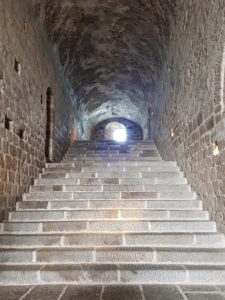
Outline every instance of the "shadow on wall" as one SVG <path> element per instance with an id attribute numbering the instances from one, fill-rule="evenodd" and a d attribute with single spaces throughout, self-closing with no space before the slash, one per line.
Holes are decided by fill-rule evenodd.
<path id="1" fill-rule="evenodd" d="M 118 127 L 119 125 L 121 129 L 123 126 L 126 130 L 126 140 L 142 140 L 143 138 L 143 131 L 140 125 L 136 123 L 125 118 L 110 118 L 99 123 L 94 127 L 92 128 L 91 133 L 91 140 L 103 140 L 110 139 L 110 136 L 113 137 L 113 133 L 112 132 L 114 126 L 116 123 Z M 115 124 L 112 127 L 111 124 Z"/>
<path id="2" fill-rule="evenodd" d="M 54 100 L 52 90 L 49 86 L 46 93 L 46 134 L 45 147 L 45 151 L 46 161 L 48 162 L 52 162 L 53 160 L 53 142 L 54 122 L 54 112 L 55 114 L 54 107 Z"/>

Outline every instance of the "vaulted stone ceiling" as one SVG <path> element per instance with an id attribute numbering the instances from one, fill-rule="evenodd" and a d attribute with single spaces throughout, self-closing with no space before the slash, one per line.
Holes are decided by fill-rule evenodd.
<path id="1" fill-rule="evenodd" d="M 84 131 L 88 131 L 90 127 L 105 119 L 118 116 L 127 118 L 138 123 L 146 129 L 147 117 L 147 107 L 153 86 L 158 77 L 163 61 L 170 34 L 171 27 L 175 19 L 175 0 L 33 0 L 43 26 L 51 43 L 57 54 L 65 74 L 74 88 L 81 122 L 83 123 Z"/>

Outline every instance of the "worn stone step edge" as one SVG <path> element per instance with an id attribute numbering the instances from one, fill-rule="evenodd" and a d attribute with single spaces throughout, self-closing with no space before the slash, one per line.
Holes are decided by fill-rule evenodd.
<path id="1" fill-rule="evenodd" d="M 121 246 L 134 247 L 141 247 L 149 246 L 151 247 L 172 248 L 177 247 L 182 248 L 193 247 L 209 248 L 207 247 L 216 248 L 225 248 L 225 236 L 216 232 L 208 233 L 191 233 L 187 232 L 179 233 L 170 233 L 130 232 L 119 233 L 105 232 L 92 232 L 80 232 L 64 233 L 60 232 L 52 233 L 47 232 L 39 233 L 2 232 L 0 233 L 1 243 L 1 247 L 5 247 L 16 248 L 20 247 L 27 248 L 31 248 L 32 246 L 40 248 L 51 247 L 66 247 L 75 246 L 77 247 L 92 246 L 96 247 L 101 246 L 105 246 L 106 241 L 109 246 L 115 245 L 115 247 Z"/>
<path id="2" fill-rule="evenodd" d="M 88 166 L 82 165 L 86 163 L 87 162 L 81 162 L 83 161 L 75 163 L 75 162 L 68 163 L 70 162 L 50 163 L 46 163 L 45 166 L 46 169 L 56 168 L 58 167 L 59 169 L 63 168 L 67 168 L 83 167 L 81 168 L 88 167 L 95 168 L 95 167 L 99 168 L 100 167 L 106 168 L 115 167 L 125 167 L 123 168 L 130 167 L 140 167 L 145 166 L 149 167 L 153 166 L 157 166 L 157 167 L 162 165 L 165 166 L 177 166 L 177 163 L 173 161 L 169 161 L 151 162 L 152 161 L 140 162 L 104 162 L 88 163 Z"/>
<path id="3" fill-rule="evenodd" d="M 99 200 L 103 199 L 114 200 L 136 200 L 140 199 L 147 200 L 170 200 L 168 199 L 175 200 L 197 200 L 197 196 L 195 192 L 191 192 L 187 191 L 181 192 L 180 191 L 176 192 L 128 192 L 87 192 L 83 191 L 75 192 L 62 192 L 35 192 L 25 193 L 23 196 L 23 200 L 41 200 L 39 201 L 52 199 L 55 200 L 83 200 L 81 199 L 88 200 Z"/>
<path id="4" fill-rule="evenodd" d="M 179 265 L 174 265 L 142 264 L 81 264 L 75 265 L 67 264 L 61 265 L 53 264 L 48 266 L 42 265 L 37 266 L 35 265 L 9 265 L 0 267 L 0 281 L 2 285 L 17 284 L 56 284 L 61 283 L 74 284 L 79 284 L 120 283 L 133 284 L 138 283 L 181 284 L 224 284 L 225 270 L 225 266 L 195 265 L 187 265 L 183 264 Z"/>
<path id="5" fill-rule="evenodd" d="M 208 221 L 210 220 L 206 217 L 202 216 L 196 217 L 189 217 L 191 218 L 185 217 L 167 217 L 145 217 L 131 218 L 133 217 L 116 218 L 98 217 L 91 216 L 89 217 L 81 217 L 75 216 L 60 218 L 56 216 L 51 218 L 39 216 L 35 218 L 34 216 L 30 217 L 26 217 L 22 216 L 21 217 L 13 215 L 14 216 L 9 216 L 7 222 L 12 222 L 16 221 L 21 222 L 27 222 L 36 221 L 40 222 L 57 221 L 57 222 L 62 221 L 79 221 L 83 222 L 102 221 L 122 221 L 120 220 L 127 221 L 133 221 L 131 220 L 143 222 L 144 221 L 149 221 L 151 222 L 160 221 L 162 222 L 167 221 Z"/>
<path id="6" fill-rule="evenodd" d="M 84 232 L 73 232 L 69 233 L 59 232 L 49 232 L 35 233 L 37 234 L 26 232 L 22 233 L 18 232 L 10 233 L 12 232 L 6 232 L 0 231 L 0 237 L 7 237 L 11 238 L 20 237 L 18 238 L 24 237 L 28 238 L 45 237 L 50 237 L 48 238 L 56 237 L 60 239 L 60 245 L 62 245 L 65 238 L 75 237 L 79 237 L 79 239 L 83 238 L 84 239 L 90 237 L 94 238 L 95 237 L 99 237 L 103 238 L 110 237 L 120 237 L 123 245 L 127 238 L 142 238 L 142 242 L 144 237 L 158 238 L 163 239 L 164 237 L 168 238 L 169 237 L 174 239 L 181 238 L 191 238 L 191 246 L 197 242 L 201 242 L 203 238 L 207 240 L 207 242 L 209 238 L 219 238 L 222 242 L 222 244 L 225 248 L 225 238 L 224 234 L 216 232 L 204 233 L 196 233 L 184 232 L 180 233 L 172 232 L 162 232 L 158 233 L 146 231 L 141 232 L 128 232 L 124 231 L 123 233 L 120 232 L 114 233 L 110 231 L 100 232 L 96 231 Z M 182 247 L 186 247 L 185 243 Z M 131 245 L 126 243 L 125 243 L 125 245 Z M 209 246 L 215 245 L 214 243 Z"/>
<path id="7" fill-rule="evenodd" d="M 92 247 L 79 247 L 81 248 L 71 247 L 63 248 L 63 247 L 52 249 L 54 248 L 32 248 L 28 249 L 20 248 L 16 249 L 2 248 L 0 250 L 0 265 L 13 263 L 18 265 L 23 263 L 30 264 L 52 264 L 56 263 L 58 264 L 69 263 L 74 264 L 85 263 L 85 264 L 94 263 L 98 264 L 105 263 L 110 263 L 114 264 L 119 263 L 134 263 L 163 264 L 165 265 L 173 263 L 175 265 L 185 263 L 185 264 L 200 265 L 204 264 L 213 265 L 225 265 L 225 248 L 207 248 L 187 248 L 183 249 L 179 248 L 175 248 L 167 249 L 169 248 L 143 247 L 100 247 L 96 248 Z"/>
<path id="8" fill-rule="evenodd" d="M 103 154 L 106 155 L 107 153 L 108 152 L 112 152 L 109 154 L 126 155 L 130 155 L 143 154 L 151 156 L 157 155 L 157 156 L 161 157 L 156 147 L 150 147 L 149 149 L 141 147 L 142 148 L 124 149 L 107 149 L 106 151 L 102 150 L 101 149 L 99 154 Z M 91 150 L 92 152 L 91 154 L 95 153 L 100 150 L 93 150 L 87 149 L 89 148 L 83 149 L 85 148 L 80 148 L 78 149 L 69 149 L 65 155 L 65 156 L 85 153 L 83 154 L 89 153 L 89 155 Z M 115 151 L 118 151 L 116 154 Z M 102 152 L 104 153 L 101 153 Z"/>
<path id="9" fill-rule="evenodd" d="M 69 173 L 99 173 L 111 173 L 115 172 L 122 173 L 127 173 L 134 172 L 132 173 L 149 172 L 151 173 L 156 172 L 180 172 L 180 169 L 176 166 L 167 166 L 162 165 L 158 166 L 133 166 L 129 167 L 125 166 L 119 167 L 115 166 L 101 167 L 97 167 L 92 166 L 86 167 L 78 166 L 67 168 L 46 168 L 41 171 L 44 173 L 60 173 L 64 172 Z"/>
<path id="10" fill-rule="evenodd" d="M 124 220 L 114 220 L 105 220 L 73 221 L 69 220 L 65 221 L 37 221 L 33 222 L 27 221 L 19 222 L 21 221 L 16 221 L 4 222 L 1 228 L 3 232 L 28 232 L 32 233 L 37 232 L 82 232 L 104 232 L 109 230 L 113 233 L 124 232 L 130 231 L 135 232 L 144 232 L 142 231 L 159 233 L 164 232 L 177 232 L 175 233 L 187 232 L 192 233 L 203 232 L 207 233 L 216 232 L 216 223 L 212 221 L 204 220 L 200 221 L 194 220 L 180 221 L 168 221 L 170 220 L 162 221 L 158 220 L 152 221 Z"/>
<path id="11" fill-rule="evenodd" d="M 82 217 L 83 221 L 92 218 L 96 215 L 97 219 L 120 219 L 124 220 L 129 219 L 136 219 L 141 220 L 146 219 L 146 220 L 150 219 L 152 220 L 160 218 L 160 220 L 184 220 L 188 219 L 193 220 L 209 220 L 209 215 L 208 211 L 204 210 L 184 210 L 152 209 L 117 209 L 111 208 L 113 209 L 72 209 L 68 210 L 64 209 L 59 210 L 55 209 L 47 210 L 26 210 L 22 209 L 14 212 L 9 212 L 9 216 L 8 220 L 13 220 L 17 216 L 21 216 L 23 220 L 27 219 L 26 215 L 31 217 L 31 220 L 34 220 L 34 215 L 40 215 L 41 219 L 45 215 L 51 217 L 55 216 L 56 220 L 60 220 L 61 216 L 61 220 L 68 219 L 73 219 L 79 218 L 79 214 L 83 215 L 87 214 L 88 217 Z M 148 217 L 141 216 L 149 213 L 151 215 Z M 108 214 L 112 214 L 109 218 Z M 73 213 L 75 214 L 73 217 Z M 106 214 L 106 216 L 103 215 Z"/>
<path id="12" fill-rule="evenodd" d="M 84 162 L 94 162 L 92 163 L 99 162 L 106 162 L 106 161 L 110 163 L 119 162 L 143 162 L 161 162 L 163 161 L 161 157 L 157 156 L 150 157 L 140 156 L 119 156 L 121 157 L 115 156 L 110 157 L 104 156 L 106 157 L 94 156 L 84 156 L 80 157 L 72 156 L 67 156 L 63 158 L 62 162 L 76 163 L 81 161 Z"/>
<path id="13" fill-rule="evenodd" d="M 147 179 L 149 178 L 143 179 L 145 178 L 132 179 L 128 179 L 112 178 L 114 179 L 106 178 L 101 179 L 99 178 L 92 178 L 94 179 L 89 178 L 77 179 L 79 178 L 71 179 L 67 178 L 61 179 L 48 179 L 44 178 L 40 179 L 36 179 L 33 186 L 48 186 L 52 187 L 60 185 L 68 185 L 66 186 L 75 185 L 101 185 L 105 184 L 110 185 L 131 185 L 136 183 L 141 185 L 148 184 L 159 184 L 164 185 L 162 184 L 171 185 L 177 184 L 180 185 L 186 185 L 188 181 L 184 178 L 180 177 L 180 178 L 163 179 L 151 178 Z"/>
<path id="14" fill-rule="evenodd" d="M 68 192 L 72 191 L 77 192 L 75 191 L 96 192 L 101 192 L 122 191 L 126 192 L 127 191 L 146 192 L 150 191 L 157 192 L 161 191 L 166 192 L 166 191 L 170 192 L 174 191 L 178 192 L 179 191 L 187 191 L 191 192 L 191 186 L 187 184 L 168 184 L 170 185 L 162 184 L 116 184 L 112 185 L 108 184 L 99 184 L 85 185 L 81 184 L 77 185 L 73 184 L 67 185 L 62 185 L 58 184 L 60 185 L 35 185 L 30 187 L 30 192 L 40 192 L 40 193 L 44 192 L 63 191 Z"/>
<path id="15" fill-rule="evenodd" d="M 16 207 L 16 211 L 28 211 L 33 210 L 37 211 L 54 210 L 59 210 L 57 211 L 66 210 L 68 211 L 73 210 L 109 210 L 113 209 L 122 210 L 134 210 L 138 209 L 141 210 L 145 209 L 158 211 L 158 210 L 181 211 L 202 211 L 203 207 L 202 201 L 194 200 L 191 202 L 189 199 L 188 201 L 182 200 L 169 201 L 161 200 L 163 201 L 155 200 L 151 201 L 143 200 L 129 201 L 125 200 L 122 204 L 119 203 L 120 200 L 108 201 L 103 200 L 96 206 L 92 205 L 97 203 L 96 200 L 93 204 L 92 200 L 86 201 L 64 201 L 62 204 L 57 201 L 21 201 L 17 202 Z M 113 206 L 114 202 L 116 204 Z"/>
<path id="16" fill-rule="evenodd" d="M 42 248 L 33 246 L 29 248 L 20 245 L 16 248 L 12 248 L 8 246 L 2 246 L 0 249 L 0 253 L 4 251 L 14 252 L 15 251 L 19 253 L 25 251 L 30 252 L 34 251 L 39 252 L 45 251 L 46 252 L 53 252 L 64 251 L 69 252 L 78 251 L 82 252 L 83 251 L 98 251 L 100 252 L 107 251 L 117 252 L 130 251 L 131 254 L 134 251 L 160 251 L 174 253 L 174 252 L 181 253 L 185 252 L 188 253 L 196 252 L 199 253 L 203 252 L 206 253 L 224 253 L 225 256 L 225 244 L 219 248 L 211 247 L 213 246 L 203 247 L 201 245 L 193 246 L 192 245 L 181 247 L 183 246 L 175 246 L 171 247 L 163 246 L 156 246 L 140 245 L 142 246 L 136 245 L 132 245 L 125 244 L 121 245 L 81 245 L 55 246 L 54 248 L 47 246 Z"/>
<path id="17" fill-rule="evenodd" d="M 137 221 L 162 221 L 160 222 L 169 221 L 209 221 L 209 214 L 204 212 L 195 217 L 190 214 L 190 217 L 185 215 L 186 216 L 176 216 L 176 214 L 173 215 L 173 212 L 168 213 L 167 210 L 163 217 L 160 213 L 157 217 L 157 214 L 152 216 L 141 216 L 141 212 L 137 217 L 128 215 L 129 216 L 120 216 L 119 212 L 116 213 L 116 215 L 111 217 L 107 216 L 96 215 L 96 216 L 90 214 L 90 216 L 82 216 L 82 212 L 80 217 L 78 212 L 74 211 L 75 215 L 73 215 L 73 211 L 68 211 L 68 215 L 66 211 L 59 211 L 60 213 L 63 212 L 62 214 L 58 214 L 58 210 L 55 215 L 50 211 L 43 215 L 46 211 L 33 211 L 31 216 L 29 211 L 19 211 L 17 212 L 10 213 L 7 222 L 16 221 L 25 221 L 23 222 L 32 221 L 79 221 L 91 221 L 95 220 L 104 221 L 110 220 L 115 221 L 121 221 L 119 220 L 128 221 L 134 220 Z M 159 212 L 162 213 L 162 211 Z M 148 213 L 151 214 L 151 212 Z"/>
<path id="18" fill-rule="evenodd" d="M 183 174 L 181 172 L 177 171 L 171 172 L 173 171 L 167 171 L 163 172 L 157 171 L 152 172 L 100 172 L 102 173 L 96 172 L 75 172 L 77 173 L 71 172 L 50 172 L 40 173 L 39 178 L 40 179 L 84 179 L 82 178 L 88 179 L 86 178 L 95 179 L 109 179 L 107 178 L 116 179 L 150 179 L 157 178 L 158 180 L 168 178 L 170 175 L 172 179 L 179 178 L 177 179 L 183 178 Z"/>
<path id="19" fill-rule="evenodd" d="M 127 150 L 129 151 L 145 150 L 147 151 L 152 150 L 156 150 L 157 152 L 157 148 L 156 145 L 152 144 L 146 145 L 136 144 L 138 145 L 132 144 L 134 145 L 128 144 L 126 146 L 122 145 L 104 144 L 102 145 L 78 145 L 74 147 L 69 147 L 71 148 L 67 151 L 69 152 L 74 151 L 85 150 L 94 151 L 96 150 L 101 151 L 108 150 L 116 150 L 123 151 Z"/>

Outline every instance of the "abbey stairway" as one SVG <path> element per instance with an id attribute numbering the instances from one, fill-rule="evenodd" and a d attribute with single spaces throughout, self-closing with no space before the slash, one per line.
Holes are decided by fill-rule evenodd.
<path id="1" fill-rule="evenodd" d="M 9 214 L 8 220 L 1 224 L 1 252 L 0 256 L 1 264 L 0 281 L 1 285 L 32 285 L 57 284 L 98 285 L 182 284 L 219 285 L 225 283 L 225 240 L 222 234 L 217 233 L 216 224 L 209 220 L 208 212 L 203 209 L 202 202 L 188 184 L 174 161 L 162 161 L 154 144 L 149 141 L 132 142 L 127 144 L 118 144 L 114 142 L 100 142 L 80 141 L 72 147 L 62 163 L 47 164 L 45 169 L 28 194 L 24 195 L 23 201 L 17 203 L 17 210 Z"/>

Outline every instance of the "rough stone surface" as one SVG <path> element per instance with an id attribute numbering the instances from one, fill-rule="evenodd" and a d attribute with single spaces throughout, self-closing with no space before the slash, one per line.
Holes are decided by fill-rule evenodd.
<path id="1" fill-rule="evenodd" d="M 32 288 L 27 295 L 22 298 L 25 300 L 51 300 L 58 299 L 59 297 L 63 292 L 66 287 L 64 286 L 56 285 L 58 286 L 37 286 Z"/>
<path id="2" fill-rule="evenodd" d="M 73 104 L 68 95 L 68 90 L 62 77 L 57 71 L 51 55 L 50 49 L 45 42 L 35 21 L 34 9 L 29 5 L 26 0 L 21 1 L 11 0 L 1 0 L 0 5 L 0 116 L 0 221 L 7 215 L 7 211 L 12 210 L 15 206 L 16 201 L 20 199 L 22 195 L 29 187 L 44 165 L 45 159 L 46 112 L 46 92 L 48 87 L 51 87 L 54 100 L 54 117 L 55 121 L 53 131 L 52 142 L 53 152 L 52 159 L 59 161 L 67 149 L 69 144 L 69 137 L 72 118 L 72 110 Z"/>
<path id="3" fill-rule="evenodd" d="M 173 286 L 163 286 L 163 287 L 159 285 L 154 285 L 150 286 L 144 286 L 143 289 L 144 295 L 146 300 L 169 300 L 183 300 L 183 297 L 179 291 L 177 287 Z"/>
<path id="4" fill-rule="evenodd" d="M 186 296 L 188 300 L 223 300 L 225 299 L 224 295 L 222 295 L 218 293 L 210 293 L 206 294 L 202 293 L 203 294 L 197 293 L 187 293 Z"/>
<path id="5" fill-rule="evenodd" d="M 142 299 L 141 291 L 139 286 L 106 286 L 104 289 L 102 296 L 102 300 L 115 300 L 113 299 L 122 300 L 137 300 Z"/>
<path id="6" fill-rule="evenodd" d="M 26 293 L 31 289 L 31 287 L 21 286 L 0 286 L 0 299 L 3 300 L 18 300 Z"/>
<path id="7" fill-rule="evenodd" d="M 100 286 L 87 286 L 81 287 L 77 286 L 71 286 L 67 288 L 61 299 L 62 300 L 99 300 L 101 296 L 102 287 Z"/>
<path id="8" fill-rule="evenodd" d="M 159 81 L 155 88 L 154 95 L 151 102 L 152 108 L 151 129 L 152 135 L 155 139 L 159 150 L 164 159 L 176 160 L 193 187 L 204 200 L 205 207 L 209 210 L 212 217 L 217 223 L 220 230 L 225 232 L 225 175 L 225 137 L 224 133 L 225 115 L 225 94 L 224 85 L 225 63 L 225 50 L 224 46 L 225 32 L 224 14 L 225 10 L 224 1 L 217 0 L 203 1 L 195 0 L 191 1 L 179 1 L 177 8 L 177 21 L 173 28 L 165 62 Z M 213 156 L 213 144 L 216 140 L 219 148 L 219 155 Z"/>
<path id="9" fill-rule="evenodd" d="M 22 299 L 27 300 L 59 300 L 112 300 L 116 299 L 117 300 L 225 300 L 225 295 L 222 291 L 222 288 L 215 286 L 186 286 L 188 287 L 171 285 L 139 285 L 141 286 L 133 285 L 122 286 L 112 285 L 99 286 L 101 285 L 91 286 L 88 285 L 84 286 L 75 285 L 65 286 L 60 286 L 50 285 L 52 286 L 24 287 L 18 287 L 14 286 L 0 287 L 0 300 L 18 300 Z"/>

